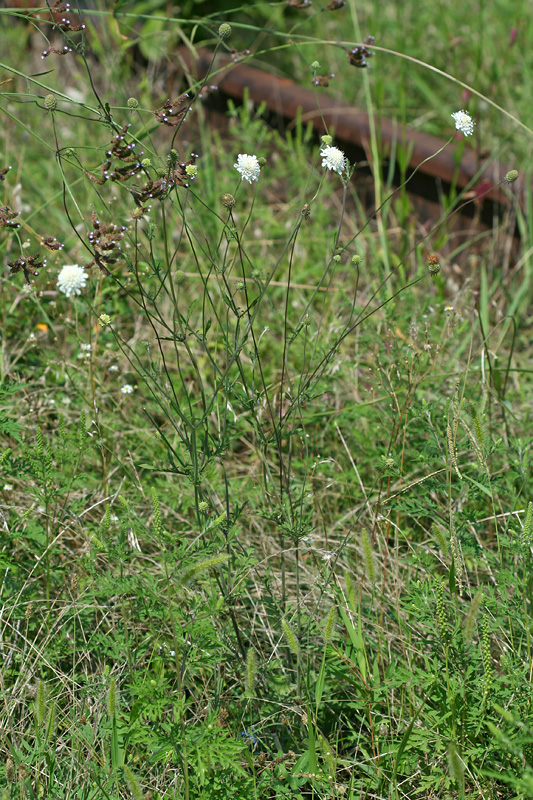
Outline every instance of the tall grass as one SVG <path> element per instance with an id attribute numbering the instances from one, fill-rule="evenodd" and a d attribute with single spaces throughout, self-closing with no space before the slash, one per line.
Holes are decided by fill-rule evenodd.
<path id="1" fill-rule="evenodd" d="M 447 224 L 470 195 L 443 197 L 442 218 L 422 227 L 404 185 L 398 192 L 381 164 L 378 99 L 387 82 L 376 55 L 370 71 L 354 69 L 344 55 L 343 72 L 361 77 L 364 102 L 373 121 L 370 148 L 376 213 L 364 208 L 357 193 L 358 166 L 344 161 L 332 136 L 316 143 L 302 121 L 283 139 L 250 104 L 231 106 L 223 136 L 200 99 L 211 81 L 175 86 L 158 52 L 177 43 L 259 49 L 283 59 L 333 52 L 315 26 L 352 25 L 354 49 L 365 33 L 354 5 L 310 20 L 285 5 L 260 5 L 229 16 L 233 31 L 212 17 L 176 17 L 139 3 L 123 11 L 3 10 L 2 115 L 2 255 L 0 396 L 2 549 L 0 782 L 5 797 L 104 798 L 529 797 L 533 791 L 531 706 L 531 459 L 528 309 L 530 216 L 528 208 L 515 208 L 523 250 L 507 232 L 504 267 L 494 261 L 506 220 L 457 254 Z M 148 65 L 140 72 L 129 52 L 136 42 Z M 455 103 L 448 111 L 447 147 L 453 146 Z M 400 103 L 408 114 L 408 72 Z"/>

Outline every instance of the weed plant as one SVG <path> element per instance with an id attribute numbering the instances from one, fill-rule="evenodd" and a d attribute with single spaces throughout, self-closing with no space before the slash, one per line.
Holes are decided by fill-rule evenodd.
<path id="1" fill-rule="evenodd" d="M 186 18 L 170 18 L 157 2 L 73 12 L 60 2 L 42 9 L 2 9 L 0 251 L 2 255 L 0 394 L 1 469 L 0 788 L 3 798 L 247 800 L 254 798 L 523 798 L 533 796 L 532 651 L 532 498 L 530 413 L 531 212 L 514 201 L 514 163 L 503 185 L 514 214 L 457 250 L 448 224 L 477 193 L 442 196 L 442 216 L 422 226 L 404 186 L 395 189 L 379 158 L 379 96 L 388 79 L 374 56 L 375 85 L 367 78 L 373 40 L 363 41 L 354 3 L 325 3 L 320 17 L 341 41 L 340 19 L 354 31 L 342 69 L 354 81 L 375 123 L 369 147 L 376 211 L 365 210 L 357 194 L 358 165 L 349 163 L 330 134 L 317 143 L 300 117 L 286 138 L 270 127 L 248 97 L 243 106 L 230 105 L 223 133 L 202 101 L 211 84 L 188 75 L 182 88 L 160 57 L 181 42 L 194 47 L 261 49 L 271 57 L 307 57 L 308 76 L 315 81 L 329 45 L 306 21 L 305 3 L 264 4 L 226 14 L 236 30 L 215 15 L 195 18 L 203 5 L 188 3 Z M 448 114 L 447 148 L 470 132 L 470 115 L 450 117 L 463 103 L 455 102 Z M 406 80 L 401 101 L 407 109 L 408 54 L 389 41 Z M 431 116 L 441 113 L 418 80 Z M 147 61 L 142 77 L 131 52 Z"/>

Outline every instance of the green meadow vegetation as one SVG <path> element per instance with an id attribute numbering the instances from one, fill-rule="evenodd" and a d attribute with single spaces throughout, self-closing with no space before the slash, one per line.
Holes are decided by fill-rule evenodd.
<path id="1" fill-rule="evenodd" d="M 531 175 L 533 51 L 529 2 L 481 0 L 467 19 L 463 3 L 275 2 L 254 4 L 103 0 L 87 8 L 17 3 L 0 9 L 0 471 L 0 799 L 5 800 L 245 800 L 533 798 L 533 584 L 532 363 L 533 217 Z M 374 124 L 368 154 L 374 203 L 368 209 L 357 192 L 361 165 L 347 162 L 333 130 L 320 142 L 301 118 L 282 136 L 250 98 L 217 116 L 203 100 L 211 84 L 182 71 L 181 49 L 252 50 L 251 62 L 302 84 L 335 73 L 328 88 L 316 87 L 318 107 L 331 94 L 370 112 Z M 487 231 L 471 220 L 457 233 L 458 207 L 476 200 L 475 191 L 443 190 L 436 218 L 422 221 L 407 185 L 396 188 L 380 150 L 380 118 L 439 136 L 458 154 L 471 147 L 503 164 L 508 205 Z M 351 65 L 345 53 L 374 35 L 366 69 Z M 463 109 L 461 133 L 451 115 Z"/>

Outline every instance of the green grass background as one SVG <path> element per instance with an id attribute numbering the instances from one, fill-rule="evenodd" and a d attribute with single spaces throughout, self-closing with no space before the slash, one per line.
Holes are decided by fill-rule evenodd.
<path id="1" fill-rule="evenodd" d="M 86 31 L 58 31 L 47 8 L 0 8 L 0 169 L 12 166 L 0 185 L 3 206 L 17 212 L 21 228 L 0 227 L 2 271 L 0 301 L 0 659 L 0 790 L 5 798 L 388 798 L 533 797 L 531 506 L 531 192 L 504 185 L 510 204 L 488 231 L 469 221 L 458 236 L 453 211 L 470 196 L 443 189 L 438 217 L 422 221 L 406 186 L 393 194 L 391 172 L 378 155 L 381 116 L 449 140 L 454 134 L 451 112 L 466 107 L 477 123 L 468 147 L 497 159 L 530 186 L 532 53 L 529 4 L 490 1 L 465 8 L 462 3 L 349 3 L 334 12 L 323 2 L 301 10 L 282 3 L 244 5 L 146 2 L 103 4 L 80 12 Z M 369 145 L 374 213 L 363 203 L 358 165 L 347 183 L 322 169 L 318 143 L 300 120 L 283 138 L 250 102 L 229 109 L 223 123 L 196 96 L 200 87 L 178 69 L 180 46 L 251 49 L 251 62 L 310 87 L 313 60 L 323 75 L 335 73 L 327 92 L 372 113 L 376 132 Z M 92 262 L 93 213 L 107 226 L 126 226 L 122 248 L 104 272 L 92 265 L 86 290 L 69 299 L 57 289 L 60 267 Z M 124 124 L 144 166 L 130 178 L 100 183 L 107 152 Z M 140 208 L 133 198 L 195 152 L 198 176 Z M 172 128 L 158 123 L 153 112 L 188 89 L 193 103 L 184 123 Z M 258 184 L 241 183 L 233 165 L 241 152 L 266 158 Z M 367 71 L 350 67 L 345 51 L 372 34 L 378 46 Z M 48 260 L 25 290 L 23 273 L 7 266 L 31 255 Z M 65 246 L 49 253 L 41 242 L 54 236 Z M 50 44 L 73 53 L 40 57 Z M 436 255 L 441 272 L 429 274 L 428 255 Z M 228 40 L 216 34 L 222 21 L 233 27 Z M 230 209 L 220 201 L 225 192 L 236 198 Z"/>

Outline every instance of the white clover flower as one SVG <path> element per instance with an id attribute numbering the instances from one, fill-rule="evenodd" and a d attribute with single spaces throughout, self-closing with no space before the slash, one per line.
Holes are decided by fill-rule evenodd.
<path id="1" fill-rule="evenodd" d="M 346 158 L 343 152 L 339 149 L 328 145 L 323 148 L 320 152 L 322 159 L 322 167 L 326 167 L 328 170 L 332 170 L 336 172 L 340 175 L 346 168 Z"/>
<path id="2" fill-rule="evenodd" d="M 58 277 L 57 283 L 59 290 L 69 297 L 73 294 L 79 295 L 82 288 L 85 288 L 88 275 L 83 268 L 76 264 L 74 265 L 65 265 L 61 270 Z"/>
<path id="3" fill-rule="evenodd" d="M 125 394 L 129 394 L 133 393 L 134 389 L 134 387 L 128 384 L 127 384 L 121 387 L 121 393 Z"/>
<path id="4" fill-rule="evenodd" d="M 466 136 L 472 135 L 474 127 L 474 122 L 468 113 L 463 110 L 456 112 L 452 113 L 451 115 L 455 122 L 456 129 L 462 132 Z"/>
<path id="5" fill-rule="evenodd" d="M 254 180 L 257 181 L 260 174 L 260 167 L 258 159 L 255 155 L 239 154 L 236 162 L 233 166 L 240 174 L 242 180 L 246 180 L 251 184 Z"/>

